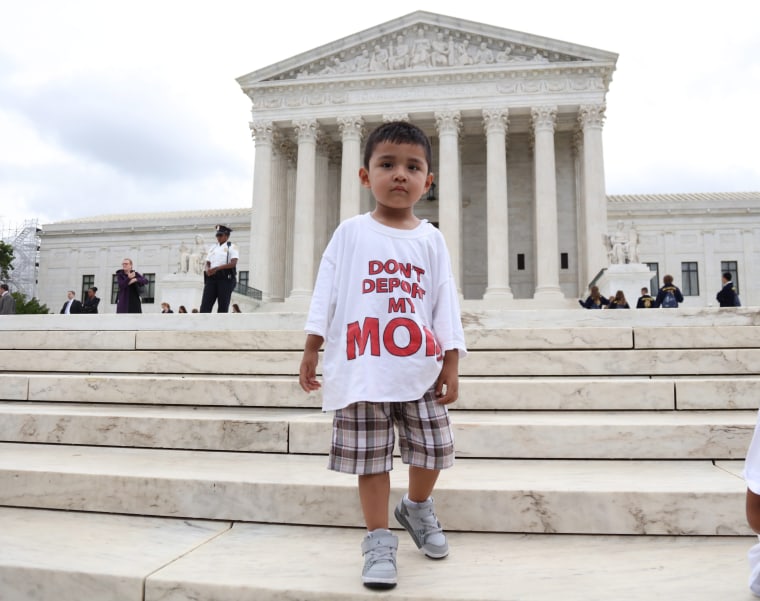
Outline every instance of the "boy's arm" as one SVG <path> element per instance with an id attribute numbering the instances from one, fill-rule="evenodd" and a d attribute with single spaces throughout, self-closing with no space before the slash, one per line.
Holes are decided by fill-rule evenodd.
<path id="1" fill-rule="evenodd" d="M 455 402 L 458 397 L 458 375 L 459 353 L 458 349 L 445 350 L 443 361 L 443 365 L 435 386 L 435 393 L 437 398 L 437 402 L 441 404 L 449 404 Z"/>
<path id="2" fill-rule="evenodd" d="M 308 333 L 303 356 L 299 371 L 299 383 L 303 390 L 308 393 L 319 389 L 321 385 L 316 378 L 316 370 L 318 363 L 318 353 L 324 341 L 324 337 Z"/>

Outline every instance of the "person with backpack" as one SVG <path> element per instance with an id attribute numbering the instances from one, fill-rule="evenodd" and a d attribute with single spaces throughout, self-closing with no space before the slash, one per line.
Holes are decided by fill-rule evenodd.
<path id="1" fill-rule="evenodd" d="M 679 304 L 683 302 L 684 298 L 679 288 L 673 284 L 673 278 L 670 274 L 663 277 L 663 285 L 659 290 L 655 302 L 655 308 L 678 308 Z"/>

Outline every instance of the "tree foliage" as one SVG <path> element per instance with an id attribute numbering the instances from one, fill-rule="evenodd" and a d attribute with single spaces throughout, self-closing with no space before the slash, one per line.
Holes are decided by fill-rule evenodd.
<path id="1" fill-rule="evenodd" d="M 38 299 L 35 296 L 27 301 L 26 296 L 18 291 L 11 293 L 15 300 L 15 310 L 16 314 L 47 314 L 51 312 L 45 304 L 40 304 Z"/>
<path id="2" fill-rule="evenodd" d="M 14 258 L 14 250 L 12 245 L 0 240 L 0 278 L 3 280 L 8 280 L 10 272 L 13 268 L 12 262 Z"/>

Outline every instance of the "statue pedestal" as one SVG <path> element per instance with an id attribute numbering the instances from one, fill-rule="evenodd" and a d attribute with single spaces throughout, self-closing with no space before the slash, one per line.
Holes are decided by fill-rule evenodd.
<path id="1" fill-rule="evenodd" d="M 160 298 L 155 298 L 155 303 L 160 312 L 160 303 L 165 302 L 169 303 L 172 310 L 177 313 L 180 305 L 184 305 L 189 313 L 195 308 L 199 309 L 203 292 L 203 276 L 195 273 L 177 273 L 173 274 L 162 275 L 157 278 L 157 289 L 160 290 Z"/>
<path id="2" fill-rule="evenodd" d="M 650 271 L 649 266 L 639 263 L 633 264 L 614 264 L 609 266 L 599 280 L 597 284 L 602 295 L 608 298 L 613 298 L 618 290 L 622 290 L 630 307 L 635 308 L 637 300 L 641 294 L 641 287 L 650 288 L 651 278 L 655 276 L 655 272 Z"/>

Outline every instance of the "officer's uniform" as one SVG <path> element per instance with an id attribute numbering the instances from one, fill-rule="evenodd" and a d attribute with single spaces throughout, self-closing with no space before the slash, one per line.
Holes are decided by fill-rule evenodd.
<path id="1" fill-rule="evenodd" d="M 204 289 L 199 313 L 210 313 L 215 301 L 217 305 L 217 312 L 224 313 L 228 312 L 232 293 L 236 285 L 236 267 L 222 269 L 209 276 L 204 273 Z M 239 252 L 236 246 L 227 241 L 217 244 L 209 250 L 206 259 L 206 268 L 215 268 L 229 263 L 234 259 L 239 259 Z M 216 228 L 216 233 L 229 235 L 232 230 L 225 226 L 219 224 Z"/>

